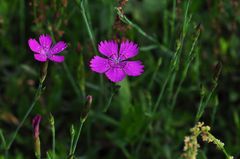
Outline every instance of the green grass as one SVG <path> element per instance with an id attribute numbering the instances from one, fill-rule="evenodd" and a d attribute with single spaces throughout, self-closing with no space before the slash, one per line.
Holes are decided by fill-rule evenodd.
<path id="1" fill-rule="evenodd" d="M 239 15 L 240 5 L 237 1 L 217 0 L 208 1 L 150 0 L 129 0 L 124 7 L 124 15 L 119 8 L 117 1 L 107 0 L 58 0 L 29 1 L 19 0 L 1 0 L 0 5 L 0 158 L 17 159 L 34 158 L 34 145 L 31 121 L 36 114 L 41 114 L 43 118 L 40 127 L 40 133 L 42 157 L 50 159 L 64 158 L 123 159 L 173 159 L 180 158 L 183 151 L 184 137 L 189 135 L 189 129 L 199 121 L 204 122 L 211 127 L 211 134 L 226 145 L 219 150 L 211 144 L 200 143 L 197 159 L 214 158 L 224 158 L 226 154 L 232 155 L 238 158 L 240 149 L 239 94 L 239 55 L 240 43 L 239 32 L 240 20 Z M 138 43 L 140 50 L 139 54 L 135 59 L 141 60 L 146 68 L 144 74 L 138 77 L 128 77 L 123 81 L 115 85 L 109 82 L 107 78 L 91 71 L 89 67 L 89 61 L 95 55 L 99 54 L 97 48 L 99 41 L 115 39 L 116 35 L 129 39 Z M 68 43 L 68 47 L 64 54 L 65 62 L 61 64 L 49 63 L 46 80 L 38 88 L 41 64 L 33 59 L 33 54 L 29 48 L 27 42 L 29 38 L 35 38 L 44 33 L 50 34 L 56 41 L 63 40 Z M 87 120 L 82 124 L 80 117 L 84 109 L 87 95 L 93 95 L 93 102 Z M 116 16 L 120 17 L 121 24 L 130 28 L 124 33 L 120 33 L 113 27 Z M 54 119 L 54 124 L 49 123 L 50 113 Z M 32 103 L 33 109 L 26 115 Z M 62 4 L 67 1 L 67 5 Z"/>

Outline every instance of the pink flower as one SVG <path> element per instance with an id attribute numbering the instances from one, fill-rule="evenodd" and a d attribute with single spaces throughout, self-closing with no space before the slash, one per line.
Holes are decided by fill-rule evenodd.
<path id="1" fill-rule="evenodd" d="M 32 125 L 34 130 L 34 137 L 37 138 L 39 137 L 39 127 L 41 120 L 42 116 L 41 118 L 41 115 L 36 115 L 33 119 L 32 121 Z"/>
<path id="2" fill-rule="evenodd" d="M 65 42 L 61 41 L 56 44 L 52 46 L 52 40 L 50 36 L 42 34 L 41 36 L 40 34 L 39 40 L 40 44 L 34 39 L 29 39 L 28 42 L 30 49 L 35 53 L 34 56 L 35 59 L 41 62 L 45 62 L 48 59 L 55 62 L 63 62 L 64 60 L 64 56 L 55 55 L 61 52 L 65 49 L 66 49 L 67 45 Z"/>
<path id="3" fill-rule="evenodd" d="M 105 74 L 110 81 L 115 82 L 119 82 L 123 80 L 127 75 L 130 76 L 137 76 L 141 75 L 144 71 L 143 69 L 144 67 L 141 62 L 142 61 L 128 61 L 128 59 L 133 57 L 137 55 L 138 53 L 138 46 L 134 42 L 128 41 L 122 42 L 120 46 L 120 51 L 118 51 L 118 45 L 116 42 L 112 41 L 101 41 L 98 47 L 99 52 L 105 56 L 107 57 L 105 58 L 98 56 L 94 56 L 92 60 L 90 62 L 90 66 L 92 70 L 98 73 L 105 73 Z"/>

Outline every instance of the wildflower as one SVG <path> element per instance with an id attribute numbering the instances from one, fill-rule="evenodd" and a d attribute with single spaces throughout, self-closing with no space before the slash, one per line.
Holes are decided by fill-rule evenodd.
<path id="1" fill-rule="evenodd" d="M 52 46 L 52 40 L 50 36 L 42 34 L 41 36 L 40 34 L 39 40 L 40 44 L 35 40 L 37 39 L 29 39 L 28 42 L 30 49 L 35 53 L 34 56 L 35 59 L 41 62 L 44 62 L 48 60 L 48 59 L 55 62 L 63 62 L 64 60 L 64 56 L 55 55 L 61 52 L 65 49 L 66 49 L 67 45 L 65 42 L 61 41 Z"/>
<path id="2" fill-rule="evenodd" d="M 35 151 L 35 155 L 37 158 L 38 159 L 42 158 L 41 157 L 41 145 L 39 135 L 39 127 L 41 120 L 41 116 L 39 115 L 37 115 L 33 118 L 32 123 L 32 124 L 34 132 L 34 141 Z"/>
<path id="3" fill-rule="evenodd" d="M 115 82 L 119 82 L 123 80 L 126 76 L 126 75 L 131 76 L 138 76 L 142 74 L 144 70 L 143 71 L 144 66 L 143 66 L 141 61 L 128 61 L 128 59 L 133 57 L 137 55 L 138 53 L 138 46 L 134 42 L 128 41 L 122 42 L 120 46 L 120 50 L 118 52 L 118 44 L 114 41 L 104 41 L 99 43 L 98 49 L 100 53 L 107 57 L 108 58 L 104 58 L 99 56 L 94 56 L 92 60 L 90 62 L 90 66 L 92 70 L 98 73 L 105 73 L 105 74 L 110 81 Z"/>

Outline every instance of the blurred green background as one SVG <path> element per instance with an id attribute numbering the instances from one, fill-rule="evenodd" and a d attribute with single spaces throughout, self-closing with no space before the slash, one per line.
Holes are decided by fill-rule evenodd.
<path id="1" fill-rule="evenodd" d="M 34 153 L 31 120 L 36 114 L 40 114 L 44 117 L 40 127 L 40 136 L 42 144 L 42 154 L 45 159 L 46 151 L 51 150 L 51 132 L 49 124 L 49 114 L 52 113 L 55 118 L 56 130 L 56 152 L 59 159 L 67 158 L 70 141 L 70 128 L 72 124 L 77 128 L 80 113 L 85 101 L 84 95 L 93 95 L 92 107 L 82 132 L 76 154 L 82 159 L 109 159 L 113 158 L 120 159 L 126 158 L 131 159 L 174 159 L 179 158 L 183 150 L 184 136 L 189 135 L 189 129 L 199 120 L 211 126 L 212 133 L 219 139 L 224 142 L 228 152 L 237 158 L 240 156 L 240 98 L 239 94 L 240 84 L 239 59 L 240 52 L 240 5 L 238 0 L 213 0 L 191 1 L 189 4 L 187 0 L 129 0 L 124 7 L 124 12 L 121 25 L 129 29 L 123 33 L 113 27 L 118 13 L 116 8 L 119 4 L 117 0 L 85 0 L 81 8 L 81 1 L 69 0 L 1 0 L 0 5 L 0 127 L 5 137 L 8 141 L 33 100 L 38 83 L 40 69 L 42 64 L 33 59 L 33 54 L 29 48 L 27 42 L 29 38 L 38 38 L 40 34 L 46 33 L 55 37 L 56 41 L 63 40 L 68 43 L 68 49 L 64 52 L 65 64 L 50 63 L 44 91 L 38 103 L 20 131 L 9 153 L 9 158 L 20 159 L 34 158 Z M 136 58 L 142 61 L 145 66 L 145 73 L 138 77 L 129 77 L 119 84 L 121 89 L 114 95 L 107 113 L 103 112 L 111 97 L 113 89 L 111 84 L 106 77 L 92 72 L 89 68 L 89 60 L 96 54 L 100 54 L 93 49 L 102 40 L 114 39 L 118 36 L 137 42 L 141 50 Z M 201 147 L 198 154 L 199 159 L 211 158 L 222 159 L 225 155 L 211 144 L 200 143 Z M 0 158 L 4 158 L 3 144 L 0 143 Z M 93 34 L 93 38 L 89 37 L 89 32 Z M 197 115 L 200 106 L 201 113 Z"/>

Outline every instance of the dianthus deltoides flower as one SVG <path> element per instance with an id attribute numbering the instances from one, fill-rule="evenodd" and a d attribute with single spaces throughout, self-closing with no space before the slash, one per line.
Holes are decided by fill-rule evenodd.
<path id="1" fill-rule="evenodd" d="M 144 71 L 143 69 L 144 67 L 141 62 L 142 61 L 128 61 L 128 59 L 133 57 L 137 55 L 138 53 L 138 46 L 134 42 L 128 41 L 123 42 L 120 44 L 120 48 L 118 51 L 118 44 L 114 41 L 102 41 L 98 46 L 98 48 L 99 52 L 105 56 L 107 57 L 105 58 L 98 56 L 94 56 L 93 58 L 90 62 L 90 66 L 92 70 L 98 73 L 105 73 L 105 74 L 110 81 L 115 82 L 119 82 L 123 80 L 127 75 L 130 76 L 137 76 L 141 75 Z"/>
<path id="2" fill-rule="evenodd" d="M 42 34 L 41 36 L 40 34 L 39 40 L 40 44 L 35 40 L 37 39 L 29 39 L 28 42 L 30 49 L 35 53 L 34 56 L 35 59 L 41 62 L 44 62 L 48 60 L 48 59 L 55 62 L 63 62 L 64 60 L 64 56 L 62 56 L 56 55 L 61 52 L 65 49 L 66 49 L 67 45 L 65 42 L 61 41 L 52 46 L 52 40 L 50 36 Z"/>

